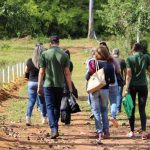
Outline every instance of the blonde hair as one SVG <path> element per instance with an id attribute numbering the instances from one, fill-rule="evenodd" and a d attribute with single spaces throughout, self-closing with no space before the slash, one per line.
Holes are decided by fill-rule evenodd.
<path id="1" fill-rule="evenodd" d="M 34 51 L 33 50 L 32 61 L 33 63 L 36 68 L 39 69 L 39 60 L 42 53 L 45 49 L 44 50 L 43 44 L 39 43 L 41 44 L 36 44 Z"/>

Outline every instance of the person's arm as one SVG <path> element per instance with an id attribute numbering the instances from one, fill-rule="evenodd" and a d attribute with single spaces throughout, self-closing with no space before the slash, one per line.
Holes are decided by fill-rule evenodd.
<path id="1" fill-rule="evenodd" d="M 127 69 L 125 69 L 127 68 L 123 69 L 123 78 L 126 79 Z"/>
<path id="2" fill-rule="evenodd" d="M 121 69 L 119 64 L 113 57 L 113 63 L 115 66 L 115 72 L 117 73 L 121 73 Z"/>
<path id="3" fill-rule="evenodd" d="M 24 74 L 25 79 L 29 79 L 29 69 L 26 65 L 25 68 L 25 76 Z"/>
<path id="4" fill-rule="evenodd" d="M 126 95 L 128 92 L 129 86 L 131 81 L 132 75 L 132 73 L 131 68 L 127 68 L 126 79 L 125 93 Z"/>
<path id="5" fill-rule="evenodd" d="M 72 82 L 70 81 L 72 81 L 71 77 L 71 73 L 70 72 L 69 67 L 67 67 L 64 69 L 64 73 L 67 83 L 68 87 L 70 92 L 72 92 Z"/>
<path id="6" fill-rule="evenodd" d="M 38 78 L 38 87 L 37 91 L 38 95 L 42 95 L 43 81 L 43 80 L 45 73 L 45 68 L 40 68 Z"/>
<path id="7" fill-rule="evenodd" d="M 28 67 L 26 65 L 25 67 L 25 73 L 28 73 L 29 71 Z"/>
<path id="8" fill-rule="evenodd" d="M 148 69 L 147 69 L 150 74 L 150 66 L 148 66 Z"/>

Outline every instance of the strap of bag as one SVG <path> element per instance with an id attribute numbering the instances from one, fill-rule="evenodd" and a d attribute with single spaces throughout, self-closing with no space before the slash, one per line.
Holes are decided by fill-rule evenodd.
<path id="1" fill-rule="evenodd" d="M 95 65 L 96 73 L 100 68 L 99 67 L 98 60 L 95 60 Z"/>

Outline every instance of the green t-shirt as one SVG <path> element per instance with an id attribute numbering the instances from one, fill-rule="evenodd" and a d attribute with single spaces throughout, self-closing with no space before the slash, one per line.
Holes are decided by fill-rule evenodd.
<path id="1" fill-rule="evenodd" d="M 140 53 L 142 52 L 137 52 L 133 55 L 128 57 L 126 61 L 126 67 L 131 69 L 132 73 L 132 78 L 130 84 L 131 85 L 137 86 L 140 85 L 147 85 L 146 71 L 148 67 L 149 65 L 150 67 L 150 59 L 148 55 L 146 54 Z"/>
<path id="2" fill-rule="evenodd" d="M 47 87 L 63 87 L 64 85 L 64 68 L 68 67 L 69 69 L 69 64 L 70 64 L 68 56 L 61 50 L 60 49 L 59 47 L 55 46 L 52 47 L 46 51 L 43 52 L 40 59 L 40 68 L 45 68 L 45 72 L 44 85 L 42 86 Z"/>

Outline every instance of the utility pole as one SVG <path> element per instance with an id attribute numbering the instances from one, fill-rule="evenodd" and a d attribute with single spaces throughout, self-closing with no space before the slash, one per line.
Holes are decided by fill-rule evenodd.
<path id="1" fill-rule="evenodd" d="M 140 15 L 138 18 L 138 24 L 137 37 L 137 43 L 141 42 L 140 41 Z"/>
<path id="2" fill-rule="evenodd" d="M 88 38 L 91 38 L 89 39 L 93 38 L 94 34 L 94 27 L 93 29 L 94 22 L 93 15 L 94 17 L 93 13 L 94 1 L 95 0 L 89 0 L 89 20 L 88 33 Z"/>
<path id="3" fill-rule="evenodd" d="M 143 7 L 142 5 L 140 8 L 140 13 L 138 17 L 138 23 L 137 36 L 136 34 L 137 38 L 137 43 L 141 42 L 140 41 L 141 31 L 141 26 L 140 28 L 141 24 L 141 13 L 142 13 L 144 8 Z"/>

